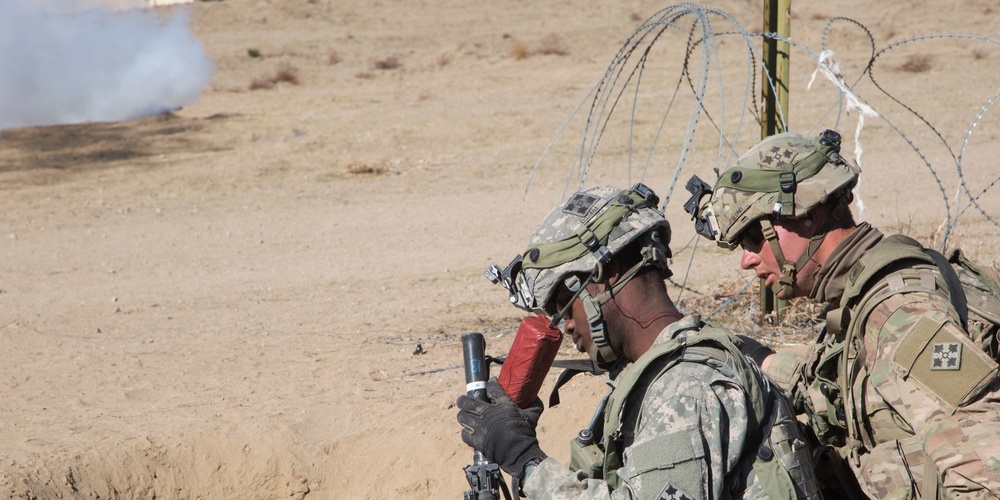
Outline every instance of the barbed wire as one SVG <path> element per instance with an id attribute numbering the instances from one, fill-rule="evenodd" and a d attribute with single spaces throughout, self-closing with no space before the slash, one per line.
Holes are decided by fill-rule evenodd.
<path id="1" fill-rule="evenodd" d="M 625 133 L 626 177 L 630 185 L 635 172 L 643 183 L 662 149 L 671 150 L 662 144 L 669 120 L 689 98 L 690 104 L 685 128 L 674 128 L 679 144 L 666 189 L 661 193 L 662 207 L 666 209 L 689 158 L 700 125 L 705 122 L 716 136 L 714 174 L 743 153 L 738 148 L 747 129 L 760 124 L 757 76 L 774 96 L 779 84 L 769 72 L 760 43 L 764 40 L 783 42 L 809 58 L 817 66 L 812 78 L 821 72 L 835 91 L 835 97 L 806 130 L 810 132 L 831 121 L 836 130 L 851 110 L 860 110 L 855 135 L 855 161 L 861 163 L 861 138 L 865 116 L 875 117 L 890 128 L 915 154 L 934 182 L 944 205 L 944 233 L 936 244 L 944 250 L 961 217 L 972 207 L 999 229 L 1000 223 L 979 202 L 1000 180 L 999 175 L 976 193 L 967 178 L 966 152 L 971 134 L 1000 96 L 1000 89 L 979 108 L 955 149 L 938 127 L 891 91 L 875 75 L 892 50 L 911 44 L 946 40 L 986 44 L 1000 48 L 1000 41 L 988 36 L 959 33 L 926 34 L 898 40 L 880 48 L 870 28 L 855 19 L 840 16 L 829 19 L 823 29 L 819 50 L 775 33 L 746 30 L 734 17 L 721 10 L 690 3 L 679 3 L 661 9 L 642 22 L 626 39 L 592 89 L 562 125 L 531 170 L 524 194 L 556 142 L 560 140 L 578 114 L 586 108 L 582 132 L 567 174 L 563 195 L 584 187 L 608 132 Z M 846 25 L 853 41 L 862 40 L 865 53 L 861 70 L 847 81 L 830 43 L 832 30 Z M 913 139 L 901 127 L 907 115 L 933 134 L 934 141 L 943 145 L 949 157 L 947 166 L 936 163 L 924 151 L 932 146 Z M 671 43 L 680 36 L 685 42 L 667 46 L 681 57 L 675 78 L 649 77 L 651 71 L 665 71 L 654 56 L 654 46 Z M 858 89 L 865 80 L 906 113 L 900 120 L 875 107 Z M 645 150 L 637 141 L 640 115 L 651 102 L 661 107 L 659 120 L 645 126 L 650 140 Z M 682 292 L 691 290 L 687 285 L 698 243 L 694 239 L 673 254 L 675 260 L 689 250 L 688 261 L 682 277 L 671 280 Z M 961 193 L 969 200 L 951 202 L 941 173 L 944 168 L 954 168 Z M 725 65 L 719 40 L 737 40 L 735 54 L 743 57 L 746 66 Z M 723 75 L 723 70 L 742 69 L 745 81 L 732 92 L 734 77 Z M 627 112 L 627 126 L 617 128 L 613 118 Z M 662 100 L 642 100 L 648 90 L 651 95 L 663 95 Z M 788 130 L 787 117 L 778 115 L 782 130 Z M 735 301 L 727 300 L 712 317 Z M 739 291 L 740 295 L 748 289 L 753 279 Z M 633 156 L 641 155 L 642 162 L 634 162 Z M 739 112 L 730 112 L 736 102 Z"/>

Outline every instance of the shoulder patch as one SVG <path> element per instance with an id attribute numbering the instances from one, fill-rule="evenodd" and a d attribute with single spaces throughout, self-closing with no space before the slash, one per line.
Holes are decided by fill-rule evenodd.
<path id="1" fill-rule="evenodd" d="M 930 370 L 961 370 L 962 344 L 959 342 L 942 342 L 933 344 Z"/>
<path id="2" fill-rule="evenodd" d="M 943 403 L 952 413 L 970 398 L 975 396 L 997 376 L 998 365 L 952 324 L 925 317 L 920 318 L 903 336 L 893 357 L 893 361 L 901 371 L 903 378 L 913 382 L 930 395 Z"/>
<path id="3" fill-rule="evenodd" d="M 693 500 L 694 498 L 683 490 L 673 484 L 672 482 L 668 482 L 663 490 L 657 498 L 657 500 Z"/>

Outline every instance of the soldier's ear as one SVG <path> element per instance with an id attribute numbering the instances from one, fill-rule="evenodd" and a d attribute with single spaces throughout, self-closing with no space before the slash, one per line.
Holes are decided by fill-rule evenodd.
<path id="1" fill-rule="evenodd" d="M 824 208 L 822 209 L 815 209 L 809 212 L 804 223 L 805 227 L 809 229 L 810 235 L 815 235 L 822 227 L 826 227 L 828 231 L 831 227 L 827 224 L 827 220 L 832 216 L 831 211 Z"/>
<path id="2" fill-rule="evenodd" d="M 606 283 L 610 286 L 617 282 L 621 277 L 621 269 L 616 261 L 612 260 L 612 261 L 604 265 L 604 274 L 606 279 Z"/>
<path id="3" fill-rule="evenodd" d="M 815 209 L 808 212 L 801 218 L 793 220 L 793 227 L 796 228 L 795 232 L 805 237 L 812 237 L 822 225 L 822 220 L 829 215 L 822 212 L 820 209 Z"/>

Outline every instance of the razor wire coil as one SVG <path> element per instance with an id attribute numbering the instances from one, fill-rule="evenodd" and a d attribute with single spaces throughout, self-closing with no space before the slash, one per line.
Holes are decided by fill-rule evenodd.
<path id="1" fill-rule="evenodd" d="M 706 122 L 718 137 L 715 147 L 716 175 L 719 168 L 732 163 L 742 153 L 737 148 L 747 126 L 760 123 L 757 80 L 759 74 L 772 95 L 778 90 L 774 76 L 769 74 L 759 42 L 766 40 L 786 43 L 810 59 L 817 69 L 833 55 L 832 31 L 845 26 L 866 50 L 861 70 L 847 84 L 843 74 L 833 74 L 836 97 L 806 129 L 812 131 L 832 119 L 833 128 L 838 128 L 849 112 L 859 106 L 867 107 L 907 145 L 930 175 L 944 204 L 944 232 L 936 246 L 944 250 L 961 217 L 972 207 L 995 227 L 1000 228 L 1000 222 L 980 204 L 985 194 L 1000 182 L 1000 175 L 976 193 L 967 181 L 966 154 L 972 132 L 1000 98 L 1000 89 L 976 111 L 956 151 L 941 131 L 913 106 L 896 96 L 876 77 L 878 68 L 894 50 L 909 44 L 947 40 L 984 43 L 1000 49 L 1000 41 L 988 36 L 960 33 L 938 33 L 910 37 L 879 47 L 871 29 L 857 20 L 840 16 L 829 19 L 823 28 L 818 51 L 795 40 L 768 32 L 746 30 L 734 17 L 723 11 L 691 3 L 680 3 L 662 8 L 637 26 L 618 49 L 602 75 L 550 141 L 529 174 L 525 191 L 553 148 L 579 113 L 587 108 L 582 133 L 567 174 L 563 198 L 574 188 L 583 188 L 599 154 L 605 134 L 614 129 L 616 112 L 628 112 L 625 170 L 630 184 L 636 168 L 638 181 L 645 182 L 662 147 L 669 120 L 687 96 L 692 101 L 685 128 L 671 131 L 679 143 L 672 174 L 662 196 L 662 209 L 666 209 L 682 173 L 687 168 L 699 125 Z M 682 61 L 676 77 L 663 83 L 666 97 L 659 103 L 661 115 L 644 150 L 636 141 L 638 117 L 645 103 L 643 99 L 655 45 L 674 35 L 684 36 Z M 745 81 L 730 99 L 728 91 L 734 85 L 723 76 L 724 64 L 718 41 L 736 39 L 745 61 Z M 936 163 L 924 152 L 924 145 L 908 135 L 900 124 L 913 119 L 932 134 L 935 141 L 944 147 L 950 158 L 948 166 Z M 863 82 L 870 82 L 876 91 L 903 109 L 902 119 L 874 108 L 857 89 Z M 950 201 L 941 172 L 946 167 L 954 168 L 959 188 L 968 201 Z M 687 283 L 698 241 L 692 240 L 674 252 L 674 259 L 691 251 L 683 277 L 678 285 L 681 293 L 689 289 Z M 860 164 L 863 113 L 859 113 L 856 140 L 856 157 Z M 718 105 L 718 113 L 709 107 L 710 88 Z M 711 317 L 733 304 L 735 297 L 727 300 Z M 777 116 L 783 130 L 788 130 L 787 116 Z M 739 112 L 727 114 L 733 108 L 726 100 L 738 102 Z M 633 165 L 633 156 L 641 154 L 643 161 Z M 745 293 L 753 279 L 738 292 Z"/>

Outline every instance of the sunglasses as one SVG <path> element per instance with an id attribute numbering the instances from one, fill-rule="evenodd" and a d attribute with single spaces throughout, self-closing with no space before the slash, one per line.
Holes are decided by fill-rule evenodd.
<path id="1" fill-rule="evenodd" d="M 546 312 L 547 312 L 551 318 L 560 313 L 565 317 L 569 314 L 569 307 L 578 295 L 564 287 L 560 287 L 560 289 L 552 303 Z"/>
<path id="2" fill-rule="evenodd" d="M 743 249 L 752 253 L 758 253 L 761 249 L 765 240 L 759 221 L 746 228 L 741 235 L 739 244 Z"/>

